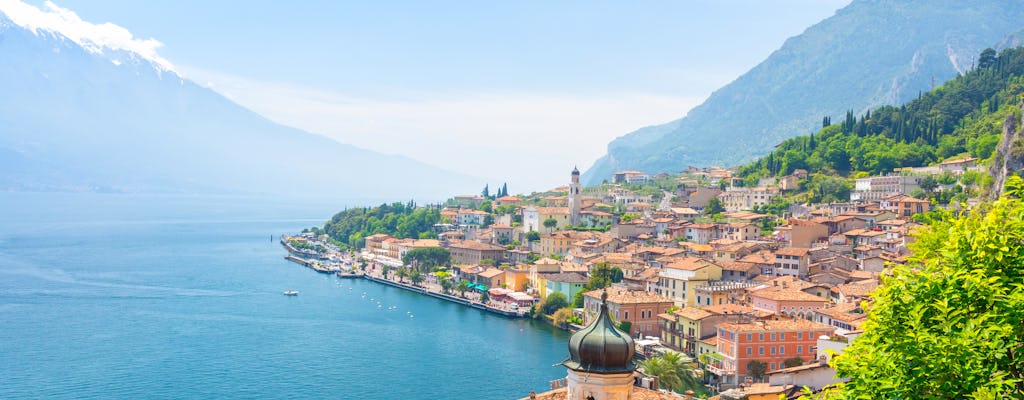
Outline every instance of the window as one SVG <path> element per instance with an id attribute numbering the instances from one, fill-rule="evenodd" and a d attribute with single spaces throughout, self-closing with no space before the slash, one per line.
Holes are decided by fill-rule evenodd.
<path id="1" fill-rule="evenodd" d="M 761 341 L 764 341 L 764 333 L 759 333 L 759 339 L 757 340 Z"/>
<path id="2" fill-rule="evenodd" d="M 776 368 L 776 363 L 772 362 L 771 364 L 770 362 L 770 366 L 769 371 L 777 369 Z"/>
<path id="3" fill-rule="evenodd" d="M 779 354 L 782 355 L 780 354 L 785 354 L 784 350 L 785 348 L 785 346 L 779 346 Z"/>
<path id="4" fill-rule="evenodd" d="M 803 333 L 801 332 L 797 332 L 797 338 L 798 340 L 802 340 L 803 338 Z"/>
<path id="5" fill-rule="evenodd" d="M 746 336 L 746 341 L 751 342 L 752 340 L 752 334 L 750 333 L 749 332 Z"/>
<path id="6" fill-rule="evenodd" d="M 785 339 L 785 333 L 779 333 L 779 339 L 780 341 L 784 341 Z"/>
<path id="7" fill-rule="evenodd" d="M 772 332 L 770 335 L 771 337 L 771 341 L 776 341 L 776 333 Z"/>
<path id="8" fill-rule="evenodd" d="M 771 356 L 776 354 L 776 348 L 774 346 L 770 346 L 769 348 Z"/>
<path id="9" fill-rule="evenodd" d="M 752 347 L 748 346 L 746 348 L 746 354 L 748 355 L 752 355 Z"/>
<path id="10" fill-rule="evenodd" d="M 763 346 L 759 346 L 758 350 L 758 354 L 760 355 L 764 355 L 764 348 Z"/>
<path id="11" fill-rule="evenodd" d="M 799 354 L 797 355 L 802 354 L 802 345 L 797 345 L 796 348 L 796 353 Z"/>
<path id="12" fill-rule="evenodd" d="M 623 319 L 627 320 L 629 319 L 629 315 L 628 311 L 624 311 L 624 315 Z"/>

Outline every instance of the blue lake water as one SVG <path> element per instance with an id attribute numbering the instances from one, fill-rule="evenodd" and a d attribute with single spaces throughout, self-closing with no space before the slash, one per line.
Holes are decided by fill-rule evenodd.
<path id="1" fill-rule="evenodd" d="M 523 397 L 531 390 L 545 390 L 549 380 L 564 377 L 564 368 L 551 366 L 567 356 L 565 333 L 531 321 L 509 319 L 362 280 L 343 280 L 314 272 L 282 259 L 285 253 L 270 236 L 294 232 L 326 221 L 340 206 L 226 197 L 207 197 L 0 193 L 0 398 L 263 398 L 424 399 L 449 398 L 504 399 Z M 287 289 L 299 290 L 297 298 L 281 295 Z"/>

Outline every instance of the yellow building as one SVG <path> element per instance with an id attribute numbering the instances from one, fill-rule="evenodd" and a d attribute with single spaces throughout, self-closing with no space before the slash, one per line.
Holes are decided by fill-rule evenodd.
<path id="1" fill-rule="evenodd" d="M 698 258 L 686 257 L 676 259 L 673 263 L 667 264 L 659 274 L 658 289 L 658 294 L 672 299 L 677 306 L 684 307 L 692 307 L 696 305 L 696 298 L 695 287 L 706 284 L 711 280 L 722 280 L 722 267 L 710 261 Z"/>

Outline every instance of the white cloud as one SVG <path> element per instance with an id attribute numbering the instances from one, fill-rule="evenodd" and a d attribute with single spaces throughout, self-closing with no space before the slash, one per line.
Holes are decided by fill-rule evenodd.
<path id="1" fill-rule="evenodd" d="M 10 20 L 21 27 L 35 31 L 43 30 L 59 33 L 90 51 L 96 53 L 103 53 L 104 49 L 119 50 L 133 52 L 169 72 L 174 70 L 170 62 L 158 55 L 157 50 L 163 44 L 153 38 L 145 39 L 135 38 L 131 32 L 120 26 L 110 23 L 95 24 L 81 19 L 75 12 L 59 6 L 48 0 L 44 4 L 44 9 L 40 9 L 19 0 L 0 0 L 0 11 L 7 15 Z"/>
<path id="2" fill-rule="evenodd" d="M 540 190 L 564 184 L 572 167 L 586 168 L 605 152 L 607 144 L 614 138 L 647 125 L 657 124 L 676 119 L 701 102 L 703 98 L 662 96 L 638 93 L 614 93 L 584 97 L 559 93 L 495 92 L 447 94 L 405 94 L 386 99 L 356 98 L 326 91 L 286 84 L 251 81 L 238 77 L 183 67 L 184 73 L 198 82 L 277 122 L 327 136 L 343 142 L 385 153 L 405 155 L 444 168 L 487 178 L 491 184 L 500 184 L 505 180 L 518 191 Z"/>

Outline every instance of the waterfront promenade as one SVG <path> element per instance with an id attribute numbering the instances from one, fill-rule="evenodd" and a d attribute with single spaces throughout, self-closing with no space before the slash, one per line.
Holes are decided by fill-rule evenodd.
<path id="1" fill-rule="evenodd" d="M 369 261 L 365 270 L 348 272 L 324 268 L 320 263 L 302 258 L 293 253 L 284 258 L 322 273 L 336 273 L 339 277 L 348 278 L 360 278 L 433 297 L 512 318 L 526 318 L 529 310 L 521 308 L 513 308 L 509 304 L 490 301 L 482 302 L 481 294 L 475 291 L 468 291 L 464 293 L 455 292 L 445 293 L 441 285 L 436 282 L 425 281 L 415 284 L 406 281 L 396 276 L 393 266 L 386 271 L 379 262 Z M 295 249 L 282 239 L 282 243 L 290 253 Z M 350 266 L 355 263 L 352 259 L 344 259 L 344 265 Z"/>

